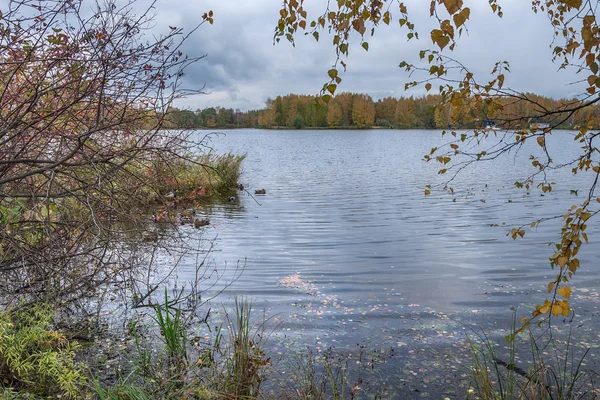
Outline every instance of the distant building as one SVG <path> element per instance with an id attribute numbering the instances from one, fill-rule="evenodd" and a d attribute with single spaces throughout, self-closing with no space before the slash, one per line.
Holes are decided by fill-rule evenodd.
<path id="1" fill-rule="evenodd" d="M 496 124 L 495 123 L 493 120 L 484 120 L 483 123 L 484 127 L 495 127 Z"/>

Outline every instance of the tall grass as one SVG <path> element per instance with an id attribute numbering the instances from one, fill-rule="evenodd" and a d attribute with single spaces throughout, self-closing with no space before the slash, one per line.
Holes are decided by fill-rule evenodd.
<path id="1" fill-rule="evenodd" d="M 225 316 L 226 333 L 222 334 L 223 324 L 217 327 L 212 342 L 199 349 L 192 347 L 188 338 L 192 334 L 187 328 L 186 319 L 179 308 L 174 309 L 165 291 L 164 303 L 156 306 L 152 318 L 160 332 L 159 343 L 146 340 L 135 325 L 131 324 L 131 332 L 134 338 L 136 352 L 133 371 L 110 389 L 97 383 L 94 389 L 98 397 L 102 400 L 122 399 L 143 400 L 147 398 L 174 399 L 194 398 L 203 399 L 250 399 L 259 397 L 261 384 L 264 379 L 264 370 L 270 363 L 263 349 L 264 321 L 257 326 L 252 323 L 252 303 L 244 299 L 235 299 L 234 310 Z M 160 343 L 159 351 L 153 352 L 150 347 L 157 348 Z"/>
<path id="2" fill-rule="evenodd" d="M 165 302 L 156 306 L 154 320 L 158 325 L 160 329 L 160 334 L 163 339 L 168 357 L 170 367 L 179 370 L 184 369 L 187 363 L 188 358 L 187 353 L 186 333 L 185 323 L 182 316 L 181 310 L 179 307 L 174 311 L 172 316 L 170 306 L 167 289 L 165 287 Z"/>
<path id="3" fill-rule="evenodd" d="M 354 391 L 350 388 L 347 373 L 347 360 L 335 359 L 328 349 L 322 354 L 316 355 L 310 352 L 304 357 L 298 360 L 292 367 L 289 382 L 284 383 L 285 387 L 280 394 L 281 399 L 292 400 L 343 400 L 347 398 L 354 398 Z"/>
<path id="4" fill-rule="evenodd" d="M 471 349 L 472 371 L 470 393 L 474 399 L 491 400 L 569 400 L 595 398 L 593 392 L 594 388 L 591 374 L 583 369 L 584 361 L 587 351 L 581 356 L 575 359 L 571 333 L 566 340 L 561 341 L 544 337 L 536 337 L 531 330 L 527 330 L 527 336 L 521 339 L 522 345 L 528 345 L 528 365 L 527 369 L 518 366 L 516 362 L 519 358 L 517 354 L 517 342 L 520 338 L 514 335 L 515 329 L 514 321 L 511 335 L 507 335 L 508 353 L 505 359 L 494 349 L 495 344 L 486 334 L 479 334 L 478 341 L 467 339 Z M 544 345 L 540 346 L 543 341 Z"/>
<path id="5" fill-rule="evenodd" d="M 146 196 L 148 203 L 160 202 L 167 193 L 176 192 L 180 198 L 186 198 L 193 199 L 199 197 L 221 196 L 225 195 L 238 186 L 241 173 L 241 165 L 246 156 L 229 153 L 224 155 L 207 154 L 191 159 L 170 160 L 168 164 L 161 160 L 155 160 L 152 166 L 144 172 L 151 183 L 148 187 Z"/>
<path id="6" fill-rule="evenodd" d="M 255 328 L 251 322 L 252 302 L 244 298 L 240 299 L 234 298 L 234 315 L 227 314 L 226 319 L 228 334 L 228 344 L 226 349 L 227 355 L 224 362 L 224 367 L 217 379 L 216 385 L 219 390 L 240 398 L 255 398 L 260 394 L 260 386 L 264 379 L 263 370 L 270 363 L 270 359 L 266 359 L 263 347 L 263 340 L 265 332 L 265 320 Z"/>

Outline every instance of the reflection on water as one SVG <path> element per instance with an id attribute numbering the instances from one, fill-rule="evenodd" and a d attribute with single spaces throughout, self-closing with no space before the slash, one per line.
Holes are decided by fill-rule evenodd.
<path id="1" fill-rule="evenodd" d="M 206 209 L 214 225 L 204 235 L 217 237 L 213 257 L 217 268 L 245 260 L 246 270 L 219 299 L 225 302 L 233 294 L 252 297 L 255 307 L 277 317 L 279 331 L 305 342 L 351 348 L 358 340 L 410 350 L 460 338 L 463 328 L 458 321 L 489 327 L 506 327 L 511 317 L 511 307 L 520 306 L 519 314 L 528 314 L 532 305 L 544 300 L 545 285 L 553 276 L 548 260 L 553 250 L 547 245 L 558 238 L 561 220 L 544 223 L 516 242 L 506 235 L 511 225 L 529 224 L 534 218 L 561 214 L 580 199 L 570 192 L 590 178 L 584 175 L 573 176 L 566 170 L 555 171 L 550 178 L 558 183 L 554 191 L 545 195 L 514 188 L 514 182 L 531 174 L 526 149 L 498 161 L 480 163 L 465 171 L 453 184 L 456 189 L 454 196 L 436 191 L 426 198 L 423 193 L 426 184 L 442 182 L 435 165 L 424 163 L 422 156 L 446 141 L 437 131 L 280 131 L 238 130 L 214 137 L 212 145 L 217 151 L 246 153 L 242 182 L 250 193 L 265 187 L 267 195 L 255 197 L 241 191 L 236 201 Z M 584 248 L 581 254 L 582 269 L 573 284 L 582 289 L 572 302 L 583 320 L 597 311 L 600 249 L 592 243 Z M 570 132 L 557 132 L 547 141 L 557 163 L 570 160 L 578 153 Z M 182 263 L 181 278 L 185 278 L 186 259 Z M 188 260 L 187 268 L 192 271 L 195 260 Z M 597 229 L 588 233 L 594 241 Z"/>

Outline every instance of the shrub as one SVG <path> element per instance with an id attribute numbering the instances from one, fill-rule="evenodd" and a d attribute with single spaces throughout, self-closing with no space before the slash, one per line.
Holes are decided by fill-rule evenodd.
<path id="1" fill-rule="evenodd" d="M 68 340 L 64 334 L 51 329 L 51 321 L 54 315 L 50 307 L 46 305 L 36 305 L 23 310 L 0 313 L 0 379 L 8 388 L 41 396 L 60 396 L 74 399 L 86 383 L 86 378 L 83 365 L 75 362 L 75 350 L 79 347 L 76 343 Z"/>

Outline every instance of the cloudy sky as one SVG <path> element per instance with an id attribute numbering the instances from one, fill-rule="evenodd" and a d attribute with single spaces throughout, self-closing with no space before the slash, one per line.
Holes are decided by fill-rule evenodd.
<path id="1" fill-rule="evenodd" d="M 320 42 L 316 43 L 312 37 L 299 36 L 295 48 L 286 41 L 273 45 L 273 33 L 281 4 L 280 0 L 231 0 L 209 1 L 185 0 L 159 0 L 157 6 L 157 28 L 173 25 L 180 27 L 193 27 L 205 11 L 214 10 L 215 25 L 205 24 L 194 34 L 185 47 L 186 54 L 208 56 L 187 70 L 186 87 L 197 88 L 204 86 L 206 94 L 193 96 L 179 102 L 177 106 L 193 109 L 215 106 L 237 108 L 243 110 L 263 108 L 267 98 L 290 93 L 317 94 L 327 79 L 326 73 L 334 61 L 330 37 L 322 33 Z M 488 74 L 496 61 L 510 61 L 511 73 L 504 84 L 521 91 L 529 91 L 553 97 L 573 96 L 582 92 L 582 86 L 570 84 L 584 77 L 575 75 L 574 70 L 558 71 L 558 65 L 550 63 L 552 33 L 546 16 L 531 12 L 531 2 L 527 0 L 501 0 L 505 17 L 501 19 L 491 13 L 487 0 L 465 0 L 465 5 L 471 8 L 471 18 L 468 23 L 469 33 L 461 38 L 458 47 L 452 55 L 477 74 Z M 418 62 L 418 50 L 433 48 L 428 33 L 434 25 L 428 14 L 429 2 L 424 0 L 406 1 L 421 39 L 407 42 L 405 32 L 395 24 L 389 27 L 382 26 L 369 41 L 371 49 L 366 53 L 358 44 L 358 39 L 350 50 L 347 73 L 343 74 L 344 80 L 339 90 L 367 93 L 375 97 L 421 95 L 423 89 L 404 90 L 404 85 L 410 78 L 397 66 L 401 61 Z M 305 0 L 305 7 L 314 12 L 323 12 L 326 0 Z"/>

